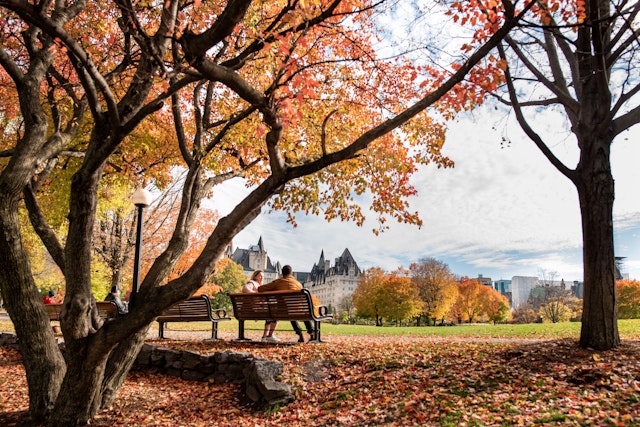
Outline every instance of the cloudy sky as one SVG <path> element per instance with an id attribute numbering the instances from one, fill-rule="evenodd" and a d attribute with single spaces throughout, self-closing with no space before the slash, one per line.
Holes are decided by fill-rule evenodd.
<path id="1" fill-rule="evenodd" d="M 445 170 L 427 167 L 414 176 L 413 183 L 420 193 L 411 200 L 412 208 L 419 212 L 424 222 L 422 228 L 397 223 L 378 237 L 370 231 L 376 224 L 370 223 L 360 228 L 354 224 L 336 221 L 329 223 L 318 217 L 298 216 L 298 227 L 293 229 L 282 214 L 265 212 L 234 239 L 234 247 L 246 248 L 256 243 L 261 236 L 271 259 L 292 265 L 296 271 L 310 271 L 322 252 L 333 262 L 347 247 L 361 268 L 380 267 L 390 271 L 429 256 L 447 263 L 455 274 L 476 277 L 481 274 L 494 280 L 509 279 L 516 275 L 540 277 L 541 271 L 556 272 L 556 279 L 582 280 L 582 247 L 578 197 L 574 186 L 552 166 L 522 134 L 517 125 L 502 117 L 495 117 L 490 109 L 484 108 L 450 125 L 444 152 L 455 161 L 455 168 Z M 612 164 L 616 187 L 614 218 L 616 256 L 626 256 L 623 269 L 632 278 L 640 279 L 640 199 L 637 188 L 640 181 L 640 169 L 636 164 L 640 158 L 640 129 L 636 128 L 620 137 L 613 145 Z M 242 182 L 234 182 L 215 193 L 213 208 L 225 214 L 244 192 Z M 554 153 L 573 167 L 578 153 L 569 137 L 555 134 Z M 553 136 L 554 128 L 548 125 L 549 134 Z M 501 145 L 503 137 L 511 143 Z"/>

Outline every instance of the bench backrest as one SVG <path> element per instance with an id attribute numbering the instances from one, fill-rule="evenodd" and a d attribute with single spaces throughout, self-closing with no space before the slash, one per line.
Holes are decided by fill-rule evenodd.
<path id="1" fill-rule="evenodd" d="M 62 304 L 45 304 L 45 309 L 51 321 L 59 321 L 62 309 Z"/>
<path id="2" fill-rule="evenodd" d="M 285 291 L 254 293 L 229 293 L 233 305 L 234 317 L 239 320 L 321 320 L 325 317 L 319 317 L 314 314 L 314 307 L 311 295 L 308 290 L 304 289 L 301 291 Z"/>
<path id="3" fill-rule="evenodd" d="M 98 311 L 100 317 L 105 318 L 114 318 L 119 315 L 118 310 L 116 304 L 112 301 L 101 301 L 96 303 Z"/>
<path id="4" fill-rule="evenodd" d="M 188 299 L 175 304 L 163 311 L 157 320 L 168 319 L 173 320 L 195 318 L 200 318 L 204 320 L 213 320 L 211 312 L 211 308 L 210 299 L 205 295 L 200 295 L 202 296 Z"/>
<path id="5" fill-rule="evenodd" d="M 118 316 L 117 307 L 114 302 L 110 301 L 101 301 L 96 303 L 97 307 L 99 316 L 103 318 L 114 318 Z M 59 303 L 57 304 L 45 304 L 45 309 L 51 321 L 59 321 L 62 312 L 63 304 Z"/>

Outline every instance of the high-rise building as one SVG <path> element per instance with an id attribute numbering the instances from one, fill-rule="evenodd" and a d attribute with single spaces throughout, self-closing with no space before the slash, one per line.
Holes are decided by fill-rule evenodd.
<path id="1" fill-rule="evenodd" d="M 522 304 L 527 303 L 532 289 L 539 286 L 539 280 L 537 277 L 517 276 L 513 276 L 511 282 L 511 295 L 512 303 L 511 308 L 516 309 Z"/>

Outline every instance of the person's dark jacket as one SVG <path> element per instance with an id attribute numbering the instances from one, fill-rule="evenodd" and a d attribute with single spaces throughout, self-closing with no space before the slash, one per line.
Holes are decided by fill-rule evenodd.
<path id="1" fill-rule="evenodd" d="M 112 301 L 116 304 L 117 310 L 119 314 L 124 314 L 128 313 L 128 310 L 126 306 L 123 301 L 122 301 L 118 295 L 111 293 L 110 293 L 106 296 L 105 301 Z"/>

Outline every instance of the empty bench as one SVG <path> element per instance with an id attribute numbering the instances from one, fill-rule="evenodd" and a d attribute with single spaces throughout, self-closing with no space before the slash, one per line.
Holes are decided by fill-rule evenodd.
<path id="1" fill-rule="evenodd" d="M 327 307 L 314 302 L 311 294 L 306 288 L 301 291 L 279 291 L 256 293 L 228 293 L 233 306 L 234 317 L 239 321 L 239 333 L 238 340 L 246 340 L 244 322 L 248 320 L 281 321 L 312 321 L 314 325 L 315 336 L 313 341 L 321 342 L 320 324 L 322 320 L 327 320 L 333 318 L 328 313 Z"/>
<path id="2" fill-rule="evenodd" d="M 96 303 L 97 308 L 99 316 L 106 319 L 111 318 L 116 318 L 118 315 L 117 307 L 113 301 L 101 301 Z M 45 304 L 44 306 L 47 313 L 51 321 L 60 321 L 63 304 L 59 303 L 57 304 Z"/>
<path id="3" fill-rule="evenodd" d="M 159 337 L 164 339 L 164 324 L 170 322 L 183 322 L 206 321 L 211 321 L 212 325 L 212 332 L 211 339 L 218 340 L 218 322 L 223 321 L 232 320 L 227 315 L 226 310 L 222 309 L 212 309 L 210 299 L 205 295 L 188 299 L 175 304 L 162 312 L 156 320 L 159 324 Z"/>

